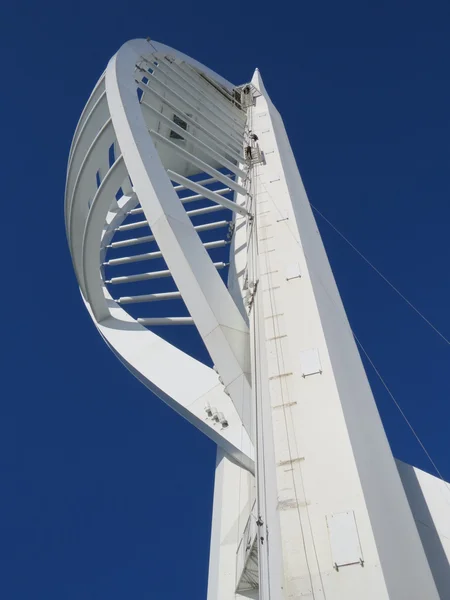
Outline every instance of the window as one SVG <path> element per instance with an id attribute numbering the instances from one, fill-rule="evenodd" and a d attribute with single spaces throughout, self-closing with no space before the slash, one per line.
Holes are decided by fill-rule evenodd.
<path id="1" fill-rule="evenodd" d="M 176 115 L 174 113 L 172 121 L 179 127 L 185 130 L 187 130 L 187 122 L 186 122 L 182 119 Z M 180 140 L 184 140 L 184 138 L 178 133 L 172 130 L 171 129 L 169 136 L 171 139 Z"/>

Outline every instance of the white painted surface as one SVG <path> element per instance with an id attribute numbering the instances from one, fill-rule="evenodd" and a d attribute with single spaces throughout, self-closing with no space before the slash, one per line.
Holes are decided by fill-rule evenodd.
<path id="1" fill-rule="evenodd" d="M 301 268 L 299 263 L 293 263 L 288 265 L 285 272 L 286 280 L 289 280 L 302 277 L 301 276 Z"/>
<path id="2" fill-rule="evenodd" d="M 127 367 L 156 394 L 220 445 L 226 452 L 247 469 L 253 470 L 253 448 L 247 431 L 243 430 L 242 421 L 249 420 L 249 407 L 244 398 L 249 395 L 248 369 L 246 354 L 248 331 L 245 321 L 231 299 L 172 186 L 148 133 L 137 98 L 134 69 L 142 54 L 170 54 L 198 68 L 229 89 L 230 84 L 195 61 L 161 44 L 136 40 L 125 45 L 113 59 L 94 90 L 79 121 L 71 148 L 68 166 L 65 205 L 66 228 L 75 270 L 86 306 L 104 339 Z M 110 296 L 103 281 L 102 263 L 109 243 L 115 230 L 138 201 L 137 193 L 140 198 L 145 197 L 143 212 L 154 228 L 153 232 L 171 272 L 182 292 L 197 325 L 218 364 L 224 363 L 220 378 L 228 387 L 227 394 L 216 372 L 177 349 L 132 319 Z M 229 426 L 224 427 L 207 419 L 204 410 L 205 402 L 210 402 L 223 414 Z M 115 162 L 109 165 L 109 149 L 114 144 Z M 117 203 L 114 196 L 120 186 L 125 194 Z M 130 174 L 135 188 L 130 187 Z M 141 161 L 141 152 L 147 160 Z"/>
<path id="3" fill-rule="evenodd" d="M 222 450 L 218 448 L 216 466 L 212 527 L 207 600 L 235 600 L 247 598 L 258 599 L 257 591 L 243 595 L 235 593 L 236 581 L 237 552 L 250 512 L 254 499 L 254 480 L 252 476 L 231 462 Z"/>
<path id="4" fill-rule="evenodd" d="M 397 465 L 402 481 L 423 545 L 441 600 L 446 600 L 450 598 L 450 484 L 417 468 L 398 460 Z"/>
<path id="5" fill-rule="evenodd" d="M 318 349 L 316 348 L 313 348 L 301 351 L 300 350 L 299 357 L 301 368 L 302 376 L 304 377 L 316 374 L 320 374 L 322 371 Z"/>
<path id="6" fill-rule="evenodd" d="M 326 516 L 329 532 L 333 566 L 337 569 L 340 567 L 349 566 L 357 564 L 363 567 L 363 559 L 355 517 L 353 510 Z"/>
<path id="7" fill-rule="evenodd" d="M 266 356 L 267 372 L 261 372 L 261 388 L 268 390 L 271 410 L 261 423 L 266 442 L 272 433 L 276 466 L 265 468 L 265 489 L 277 489 L 276 499 L 267 499 L 263 518 L 269 529 L 269 540 L 282 541 L 283 581 L 270 579 L 270 592 L 264 591 L 262 600 L 272 598 L 330 600 L 436 600 L 438 596 L 415 525 L 342 304 L 281 118 L 268 97 L 257 70 L 252 82 L 261 93 L 249 114 L 249 128 L 257 134 L 267 163 L 255 166 L 253 177 L 257 207 L 259 248 L 258 265 L 261 280 L 259 309 L 265 324 L 265 337 L 259 337 L 260 354 Z M 334 569 L 326 515 L 354 511 L 365 567 L 356 566 Z M 319 352 L 322 373 L 306 376 L 299 355 L 302 350 L 313 348 Z M 286 281 L 286 269 L 294 262 L 300 263 L 302 278 Z M 272 563 L 278 552 L 278 546 L 274 551 L 266 547 L 266 570 L 276 573 L 278 566 Z M 286 333 L 273 337 L 273 330 Z"/>
<path id="8" fill-rule="evenodd" d="M 251 429 L 250 396 L 250 373 L 248 328 L 211 261 L 189 219 L 167 175 L 154 144 L 148 132 L 136 93 L 134 67 L 140 56 L 149 52 L 149 45 L 141 39 L 126 43 L 111 60 L 106 71 L 106 89 L 111 116 L 118 142 L 129 174 L 149 225 L 187 307 L 232 399 L 248 433 Z"/>
<path id="9" fill-rule="evenodd" d="M 234 86 L 191 58 L 156 42 L 134 40 L 122 47 L 98 82 L 78 123 L 69 159 L 65 204 L 66 226 L 74 267 L 87 309 L 103 338 L 129 370 L 158 396 L 218 444 L 208 600 L 235 600 L 237 551 L 258 490 L 254 517 L 258 519 L 260 590 L 244 596 L 264 600 L 432 600 L 448 597 L 448 500 L 442 488 L 423 474 L 399 466 L 408 501 L 401 483 L 280 116 L 267 95 L 257 70 L 253 79 L 254 105 L 250 105 L 245 126 L 257 134 L 265 162 L 252 165 L 250 176 L 228 186 L 249 193 L 235 196 L 241 209 L 235 217 L 228 292 L 190 220 L 167 175 L 167 168 L 188 177 L 202 164 L 215 174 L 222 156 L 239 157 L 242 153 L 244 116 L 194 69 L 231 91 Z M 220 374 L 194 360 L 131 318 L 108 294 L 101 265 L 115 230 L 138 202 L 161 252 L 179 290 Z M 179 142 L 181 151 L 165 141 L 170 132 L 170 120 L 177 111 L 185 116 L 190 135 Z M 228 428 L 206 415 L 205 405 L 224 415 Z M 142 67 L 153 64 L 152 86 L 142 82 Z M 142 107 L 135 94 L 138 86 L 146 94 Z M 115 161 L 109 165 L 108 150 L 114 143 Z M 241 175 L 247 167 L 241 162 L 231 170 Z M 120 185 L 125 195 L 117 203 L 114 194 Z M 257 442 L 255 471 L 252 439 Z M 159 131 L 153 142 L 148 129 Z M 256 217 L 252 220 L 245 217 L 247 209 Z M 203 214 L 217 209 L 209 206 Z M 432 566 L 431 572 L 422 545 Z"/>

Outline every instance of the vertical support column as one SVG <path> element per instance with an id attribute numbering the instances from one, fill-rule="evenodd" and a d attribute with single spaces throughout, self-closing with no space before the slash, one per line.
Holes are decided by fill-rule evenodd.
<path id="1" fill-rule="evenodd" d="M 257 590 L 243 594 L 235 593 L 237 576 L 236 568 L 237 560 L 237 550 L 250 513 L 254 498 L 254 479 L 252 475 L 231 461 L 225 452 L 218 446 L 217 451 L 212 525 L 207 600 L 232 600 L 247 599 L 257 600 L 258 596 Z"/>
<path id="2" fill-rule="evenodd" d="M 253 166 L 254 193 L 257 204 L 257 226 L 259 278 L 256 296 L 263 325 L 257 340 L 261 389 L 268 388 L 268 398 L 259 398 L 264 440 L 258 437 L 258 459 L 260 468 L 261 445 L 265 451 L 273 443 L 274 461 L 263 466 L 266 490 L 273 486 L 276 498 L 264 507 L 268 534 L 268 577 L 277 572 L 277 538 L 281 540 L 282 576 L 263 600 L 362 600 L 438 600 L 438 595 L 346 316 L 281 119 L 266 93 L 257 70 L 252 82 L 261 92 L 250 112 L 249 128 L 257 135 L 266 163 Z"/>

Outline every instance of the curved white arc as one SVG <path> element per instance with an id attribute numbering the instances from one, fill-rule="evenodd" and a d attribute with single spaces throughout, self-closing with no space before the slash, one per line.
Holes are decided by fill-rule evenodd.
<path id="1" fill-rule="evenodd" d="M 71 158 L 81 130 L 94 106 L 98 101 L 100 97 L 105 91 L 105 84 L 104 80 L 105 70 L 98 80 L 82 112 L 76 127 L 73 137 L 69 153 L 69 164 L 71 159 Z"/>
<path id="2" fill-rule="evenodd" d="M 100 241 L 103 233 L 103 243 L 108 240 L 108 234 L 103 231 L 105 220 L 112 226 L 125 215 L 129 205 L 136 201 L 134 194 L 118 206 L 116 216 L 111 210 L 111 193 L 125 174 L 125 164 L 120 156 L 103 181 L 92 204 L 83 238 L 82 280 L 84 284 L 83 298 L 93 321 L 104 339 L 126 367 L 154 393 L 226 451 L 243 467 L 253 472 L 253 448 L 249 437 L 243 428 L 241 420 L 231 400 L 225 392 L 214 371 L 170 344 L 138 323 L 111 298 L 100 276 Z M 206 419 L 205 405 L 213 406 L 225 415 L 229 426 L 221 429 L 219 424 Z M 172 377 L 175 371 L 178 377 Z M 185 382 L 188 378 L 189 387 Z"/>
<path id="3" fill-rule="evenodd" d="M 108 345 L 125 366 L 148 388 L 179 414 L 204 433 L 247 470 L 254 472 L 254 460 L 253 447 L 249 437 L 243 428 L 240 418 L 230 398 L 225 394 L 216 374 L 213 370 L 173 346 L 158 336 L 137 323 L 120 307 L 111 298 L 108 302 L 111 315 L 101 323 L 97 323 L 88 303 L 85 304 L 97 328 Z M 205 405 L 213 407 L 224 414 L 228 422 L 228 427 L 221 429 L 220 425 L 207 418 Z"/>
<path id="4" fill-rule="evenodd" d="M 191 315 L 224 382 L 229 391 L 246 429 L 250 433 L 250 373 L 248 327 L 216 270 L 171 184 L 148 132 L 137 97 L 134 76 L 134 67 L 141 54 L 149 50 L 145 42 L 134 41 L 125 44 L 111 60 L 106 70 L 106 86 L 109 109 L 119 145 L 135 190 L 153 234 Z"/>
<path id="5" fill-rule="evenodd" d="M 115 192 L 126 175 L 126 171 L 122 155 L 120 156 L 113 165 L 100 186 L 91 206 L 83 235 L 82 250 L 82 276 L 80 284 L 97 322 L 101 321 L 110 315 L 103 289 L 100 266 L 100 242 L 107 213 L 114 197 Z"/>
<path id="6" fill-rule="evenodd" d="M 99 131 L 85 154 L 80 166 L 75 180 L 72 187 L 68 184 L 66 191 L 66 227 L 68 232 L 71 232 L 77 200 L 80 202 L 86 201 L 86 198 L 81 193 L 77 199 L 77 194 L 83 179 L 90 179 L 94 183 L 97 166 L 94 162 L 89 160 L 96 148 L 101 146 L 102 142 L 109 139 L 109 141 L 113 140 L 115 136 L 112 124 L 110 117 Z M 70 235 L 71 241 L 74 237 Z"/>
<path id="7" fill-rule="evenodd" d="M 69 160 L 66 179 L 65 212 L 66 218 L 70 211 L 74 185 L 74 181 L 78 175 L 81 165 L 86 153 L 97 136 L 100 129 L 102 129 L 109 119 L 108 107 L 107 105 L 106 92 L 103 92 L 88 114 L 80 130 L 78 138 L 72 145 L 72 154 Z"/>

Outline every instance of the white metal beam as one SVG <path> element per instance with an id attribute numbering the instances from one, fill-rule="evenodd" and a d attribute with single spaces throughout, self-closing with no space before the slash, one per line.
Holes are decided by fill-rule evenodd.
<path id="1" fill-rule="evenodd" d="M 181 294 L 178 290 L 174 292 L 164 292 L 160 293 L 146 294 L 134 296 L 127 296 L 121 297 L 115 301 L 119 304 L 123 305 L 128 304 L 143 303 L 161 301 L 181 299 Z"/>
<path id="2" fill-rule="evenodd" d="M 149 272 L 133 275 L 114 277 L 105 281 L 106 284 L 110 284 L 114 285 L 131 283 L 135 282 L 161 278 L 172 277 L 170 270 L 164 270 L 160 271 Z M 229 264 L 224 262 L 217 262 L 213 263 L 214 267 L 219 270 L 225 268 Z"/>
<path id="3" fill-rule="evenodd" d="M 172 142 L 154 130 L 150 130 L 150 135 L 167 146 L 176 154 L 181 156 L 199 168 L 203 172 L 213 176 L 218 180 L 238 192 L 239 194 L 246 195 L 247 191 L 243 187 L 227 177 L 214 168 L 183 148 Z M 190 181 L 192 185 L 191 179 L 185 181 Z"/>
<path id="4" fill-rule="evenodd" d="M 110 243 L 107 247 L 110 248 L 118 248 L 152 242 L 156 240 L 153 235 L 149 236 L 144 236 L 137 238 L 132 238 L 118 241 Z M 198 232 L 200 232 L 214 229 L 228 226 L 231 221 L 223 220 L 220 221 L 194 226 L 194 229 Z"/>
<path id="5" fill-rule="evenodd" d="M 162 252 L 158 251 L 153 252 L 145 253 L 142 254 L 119 258 L 111 259 L 103 263 L 105 267 L 106 266 L 115 266 L 156 259 L 163 257 Z M 203 243 L 204 248 L 208 250 L 226 246 L 229 242 L 226 240 L 217 240 Z"/>
<path id="6" fill-rule="evenodd" d="M 138 318 L 137 321 L 140 324 L 147 327 L 158 326 L 183 325 L 195 325 L 194 320 L 190 317 L 156 317 L 152 318 Z"/>
<path id="7" fill-rule="evenodd" d="M 212 262 L 179 199 L 162 164 L 152 139 L 148 134 L 143 114 L 135 90 L 134 68 L 141 56 L 148 53 L 141 51 L 141 43 L 136 41 L 124 45 L 108 64 L 106 75 L 106 86 L 109 106 L 119 146 L 122 150 L 129 175 L 148 221 L 149 225 L 169 269 L 212 359 L 217 367 L 247 431 L 251 436 L 250 369 L 248 327 L 244 316 L 240 313 Z M 223 176 L 219 172 L 206 168 L 207 173 L 221 180 Z M 226 183 L 231 187 L 236 185 L 227 178 Z"/>

